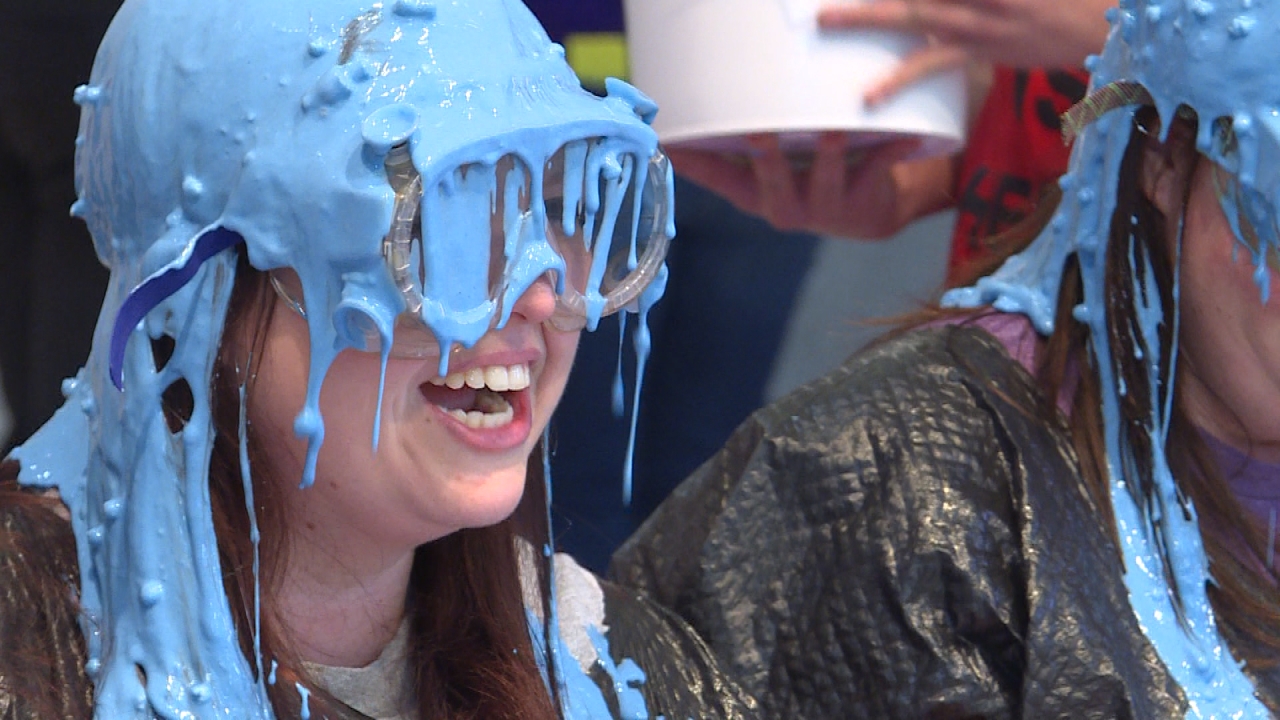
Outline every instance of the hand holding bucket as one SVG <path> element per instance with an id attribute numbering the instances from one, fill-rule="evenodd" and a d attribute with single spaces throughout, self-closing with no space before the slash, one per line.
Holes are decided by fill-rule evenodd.
<path id="1" fill-rule="evenodd" d="M 869 2 L 827 2 L 817 11 L 818 25 L 827 30 L 876 29 L 909 33 L 926 37 L 929 42 L 904 56 L 902 64 L 868 92 L 868 101 L 887 98 L 921 78 L 971 59 L 1015 67 L 1080 67 L 1088 54 L 1099 52 L 1109 30 L 1104 13 L 1116 0 L 1079 0 L 1075 2 L 1054 2 L 1043 0 L 876 0 Z"/>
<path id="2" fill-rule="evenodd" d="M 825 32 L 817 22 L 821 0 L 625 0 L 633 82 L 657 101 L 662 109 L 653 125 L 664 142 L 671 146 L 730 152 L 748 152 L 747 136 L 774 133 L 785 151 L 813 151 L 822 132 L 844 132 L 849 147 L 865 147 L 896 139 L 917 138 L 916 157 L 954 152 L 963 144 L 965 119 L 964 78 L 959 68 L 926 77 L 881 103 L 868 105 L 866 91 L 895 70 L 909 53 L 927 43 L 923 35 L 881 30 Z"/>
<path id="3" fill-rule="evenodd" d="M 625 0 L 634 82 L 658 101 L 662 109 L 654 123 L 679 174 L 723 196 L 745 213 L 762 216 L 777 228 L 864 238 L 886 238 L 911 220 L 949 205 L 950 154 L 963 144 L 966 107 L 963 74 L 959 68 L 934 74 L 873 105 L 865 97 L 900 67 L 903 57 L 927 44 L 921 35 L 884 31 L 846 32 L 822 30 L 817 21 L 822 0 Z"/>

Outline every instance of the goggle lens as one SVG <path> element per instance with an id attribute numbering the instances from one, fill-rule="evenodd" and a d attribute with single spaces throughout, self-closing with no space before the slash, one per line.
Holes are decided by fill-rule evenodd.
<path id="1" fill-rule="evenodd" d="M 582 329 L 589 315 L 587 300 L 594 282 L 598 277 L 598 292 L 603 302 L 599 315 L 606 316 L 630 307 L 657 275 L 665 258 L 672 231 L 669 198 L 670 165 L 664 154 L 656 153 L 643 168 L 631 157 L 624 161 L 618 180 L 601 177 L 593 193 L 584 187 L 578 194 L 582 199 L 567 209 L 563 188 L 547 183 L 546 194 L 547 239 L 565 262 L 565 289 L 558 297 L 559 305 L 554 323 L 562 329 Z M 562 171 L 566 153 L 562 149 L 548 165 L 548 177 L 575 177 Z M 610 182 L 627 185 L 615 212 L 608 205 Z M 588 200 L 593 197 L 601 199 L 593 211 Z"/>

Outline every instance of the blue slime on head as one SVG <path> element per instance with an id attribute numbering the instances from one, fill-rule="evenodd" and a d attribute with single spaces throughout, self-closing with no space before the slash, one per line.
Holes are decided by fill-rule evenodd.
<path id="1" fill-rule="evenodd" d="M 294 268 L 302 283 L 311 342 L 307 398 L 295 426 L 309 446 L 303 485 L 311 483 L 324 430 L 318 391 L 337 352 L 364 346 L 363 327 L 376 327 L 386 348 L 406 302 L 384 264 L 382 241 L 391 226 L 394 197 L 383 162 L 392 148 L 406 143 L 423 184 L 424 305 L 420 314 L 441 344 L 443 370 L 452 344 L 472 346 L 544 272 L 564 269 L 543 231 L 542 171 L 558 148 L 583 159 L 565 185 L 566 215 L 579 201 L 615 210 L 602 216 L 610 227 L 628 183 L 642 184 L 657 138 L 640 116 L 652 117 L 653 104 L 625 83 L 612 83 L 606 99 L 587 94 L 532 15 L 516 0 L 185 0 L 127 0 L 99 49 L 90 82 L 75 94 L 83 109 L 76 173 L 79 196 L 72 212 L 85 219 L 111 278 L 86 369 L 65 387 L 68 402 L 17 454 L 26 484 L 58 487 L 72 514 L 81 571 L 81 601 L 98 717 L 272 717 L 261 676 L 265 658 L 243 656 L 224 589 L 210 510 L 208 470 L 214 436 L 208 391 L 235 276 L 234 254 L 201 238 L 239 236 L 255 269 Z M 510 155 L 526 166 L 534 221 L 504 241 L 512 252 L 503 303 L 490 300 L 488 212 L 498 191 L 493 166 Z M 194 410 L 179 432 L 169 431 L 160 395 L 178 381 L 190 386 Z M 591 328 L 600 318 L 600 268 L 585 294 Z M 128 303 L 116 350 L 122 392 L 111 382 L 111 349 L 116 319 Z M 149 338 L 172 337 L 173 357 L 159 368 Z M 660 287 L 642 295 L 634 309 L 643 314 L 661 294 Z M 140 286 L 151 291 L 128 304 Z"/>
<path id="2" fill-rule="evenodd" d="M 1028 248 L 972 287 L 949 292 L 943 302 L 961 308 L 990 303 L 1000 310 L 1025 313 L 1042 334 L 1052 333 L 1062 269 L 1069 255 L 1076 255 L 1082 274 L 1084 302 L 1073 310 L 1074 319 L 1089 326 L 1095 366 L 1101 381 L 1112 502 L 1123 551 L 1130 602 L 1144 631 L 1188 698 L 1190 716 L 1208 718 L 1261 718 L 1270 717 L 1219 634 L 1205 586 L 1212 581 L 1196 518 L 1185 519 L 1177 486 L 1165 461 L 1170 397 L 1160 391 L 1155 371 L 1147 378 L 1154 408 L 1148 425 L 1154 450 L 1154 506 L 1164 510 L 1151 518 L 1139 507 L 1125 483 L 1135 465 L 1131 452 L 1122 449 L 1119 410 L 1124 382 L 1113 373 L 1106 315 L 1105 259 L 1121 161 L 1130 139 L 1136 104 L 1108 111 L 1077 137 L 1068 173 L 1061 180 L 1063 202 L 1046 230 Z M 1280 56 L 1280 5 L 1272 0 L 1123 0 L 1109 13 L 1112 31 L 1102 56 L 1090 60 L 1094 90 L 1118 81 L 1138 83 L 1150 94 L 1166 134 L 1180 106 L 1193 109 L 1199 119 L 1197 149 L 1234 173 L 1253 226 L 1266 229 L 1271 221 L 1255 210 L 1280 204 L 1280 75 L 1274 71 Z M 1176 309 L 1162 308 L 1153 287 L 1147 290 L 1148 305 L 1138 308 L 1140 331 L 1149 352 L 1159 351 L 1159 324 L 1177 321 Z M 1170 563 L 1182 601 L 1184 623 L 1180 623 L 1155 545 L 1154 525 L 1167 540 Z M 1253 253 L 1262 302 L 1267 298 L 1265 255 L 1275 251 L 1276 235 L 1261 231 L 1261 246 L 1240 245 Z M 1229 121 L 1235 143 L 1224 143 L 1214 121 Z M 1139 276 L 1153 273 L 1134 273 L 1135 297 L 1143 297 Z M 1240 238 L 1234 207 L 1224 207 Z M 1159 367 L 1160 357 L 1148 357 L 1150 367 Z"/>

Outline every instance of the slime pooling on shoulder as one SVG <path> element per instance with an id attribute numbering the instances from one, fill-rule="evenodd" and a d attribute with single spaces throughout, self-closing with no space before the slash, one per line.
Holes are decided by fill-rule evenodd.
<path id="1" fill-rule="evenodd" d="M 1254 228 L 1275 228 L 1271 209 L 1280 201 L 1280 126 L 1273 108 L 1280 99 L 1280 76 L 1274 72 L 1276 48 L 1280 46 L 1280 6 L 1258 0 L 1124 0 L 1109 13 L 1112 31 L 1103 54 L 1090 60 L 1094 96 L 1113 101 L 1095 121 L 1077 135 L 1069 172 L 1060 180 L 1063 202 L 1044 232 L 1025 250 L 975 286 L 949 292 L 943 302 L 960 308 L 989 303 L 1001 311 L 1025 313 L 1043 335 L 1052 332 L 1062 269 L 1073 253 L 1081 268 L 1084 302 L 1073 310 L 1074 319 L 1088 326 L 1101 389 L 1112 502 L 1121 543 L 1130 602 L 1144 632 L 1187 696 L 1190 716 L 1208 718 L 1263 718 L 1270 717 L 1220 635 L 1205 588 L 1212 580 L 1193 508 L 1183 501 L 1164 456 L 1172 388 L 1163 388 L 1155 370 L 1146 378 L 1153 411 L 1144 423 L 1153 450 L 1152 512 L 1136 502 L 1133 451 L 1123 440 L 1119 406 L 1126 389 L 1113 369 L 1106 311 L 1105 262 L 1122 158 L 1130 141 L 1134 113 L 1141 104 L 1154 104 L 1166 134 L 1181 106 L 1192 109 L 1198 118 L 1197 150 L 1233 172 L 1243 203 L 1222 203 L 1241 246 L 1251 252 L 1262 303 L 1269 295 L 1266 255 L 1277 252 L 1277 233 L 1265 231 L 1256 246 L 1243 241 L 1238 213 L 1241 208 Z M 1133 297 L 1144 298 L 1133 347 L 1146 348 L 1148 366 L 1159 368 L 1160 323 L 1177 321 L 1176 307 L 1166 313 L 1151 282 L 1152 272 L 1134 263 Z M 1165 538 L 1168 561 L 1182 606 L 1177 607 L 1158 552 L 1156 536 Z"/>
<path id="2" fill-rule="evenodd" d="M 129 0 L 120 10 L 99 51 L 90 82 L 75 95 L 83 107 L 74 212 L 89 224 L 99 256 L 113 271 L 89 362 L 54 419 L 18 451 L 24 483 L 58 487 L 72 514 L 81 569 L 85 632 L 98 717 L 272 717 L 261 675 L 270 658 L 243 657 L 221 579 L 207 484 L 213 438 L 208 389 L 236 271 L 228 246 L 243 242 L 251 264 L 261 270 L 292 268 L 300 279 L 310 337 L 309 391 L 294 428 L 309 446 L 302 486 L 311 484 L 325 429 L 318 398 L 326 372 L 339 351 L 380 341 L 384 374 L 399 315 L 414 310 L 437 338 L 443 374 L 453 345 L 471 346 L 509 314 L 516 298 L 550 270 L 564 287 L 565 262 L 548 237 L 547 226 L 588 218 L 583 240 L 597 244 L 581 303 L 590 329 L 607 309 L 602 291 L 609 243 L 631 241 L 626 260 L 635 268 L 639 200 L 626 217 L 624 197 L 644 192 L 658 140 L 646 123 L 656 108 L 626 83 L 611 82 L 606 99 L 585 92 L 533 16 L 516 0 L 354 2 L 347 0 L 213 3 Z M 420 308 L 409 308 L 384 259 L 384 238 L 393 224 L 396 195 L 388 180 L 386 157 L 405 147 L 421 183 Z M 160 395 L 180 381 L 190 388 L 195 407 L 180 431 L 169 431 Z M 565 156 L 563 217 L 545 217 L 544 171 L 558 152 Z M 661 296 L 665 267 L 627 309 L 641 314 L 638 353 L 647 350 L 646 311 Z M 499 203 L 504 265 L 498 297 L 490 278 L 491 212 Z M 173 356 L 160 366 L 148 340 L 166 336 L 174 341 Z M 499 181 L 501 166 L 511 161 L 525 169 Z M 669 176 L 659 201 L 672 206 Z M 666 240 L 674 233 L 667 216 L 659 222 Z"/>

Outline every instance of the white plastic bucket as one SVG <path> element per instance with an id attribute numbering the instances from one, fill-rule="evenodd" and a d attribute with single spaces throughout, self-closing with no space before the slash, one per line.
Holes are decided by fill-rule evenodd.
<path id="1" fill-rule="evenodd" d="M 743 151 L 746 134 L 779 133 L 785 148 L 800 151 L 812 145 L 819 132 L 848 131 L 851 146 L 869 145 L 891 138 L 916 136 L 924 140 L 918 156 L 956 151 L 965 138 L 965 93 L 963 72 L 958 69 L 924 79 L 875 108 L 867 108 L 861 97 L 872 84 L 886 76 L 907 52 L 923 43 L 923 39 L 894 33 L 819 31 L 815 17 L 822 0 L 625 0 L 625 10 L 633 83 L 661 106 L 654 126 L 664 143 L 723 151 Z"/>

